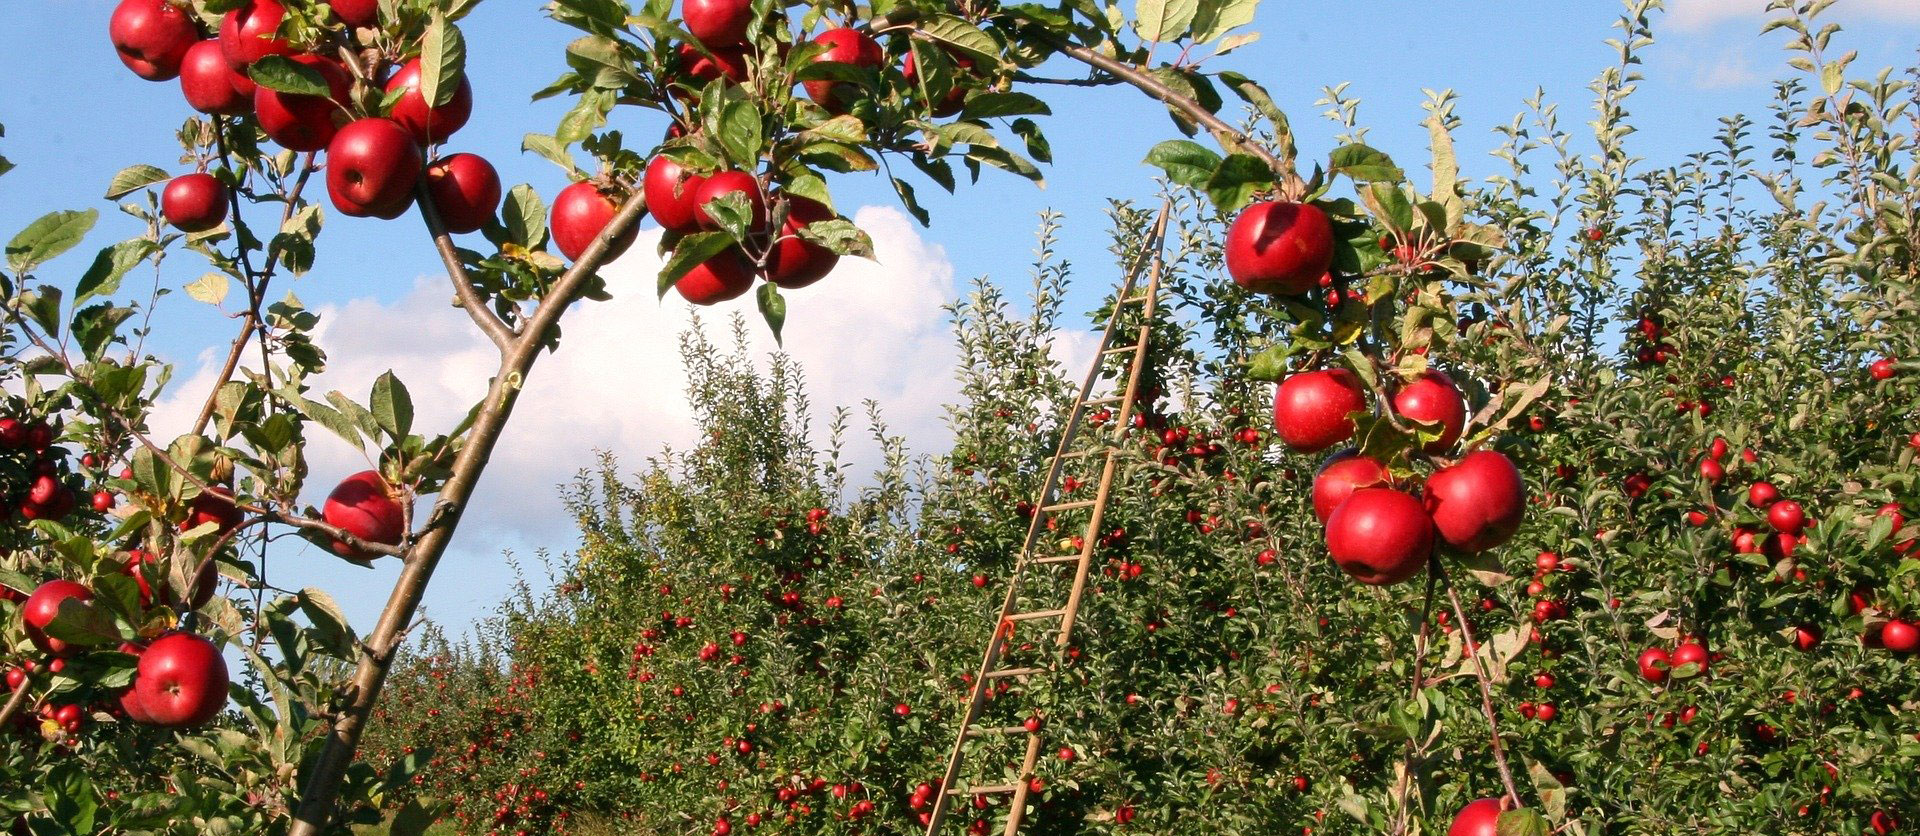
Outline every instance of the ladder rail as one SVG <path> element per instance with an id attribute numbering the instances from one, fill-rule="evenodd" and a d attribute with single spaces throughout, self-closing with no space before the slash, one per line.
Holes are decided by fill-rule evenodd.
<path id="1" fill-rule="evenodd" d="M 1131 419 L 1159 295 L 1165 233 L 1172 207 L 1170 198 L 1164 201 L 1148 240 L 1127 270 L 1101 335 L 1100 346 L 1073 403 L 1038 492 L 1037 501 L 987 647 L 972 684 L 966 709 L 935 796 L 925 833 L 934 836 L 945 821 L 964 759 L 966 745 L 994 682 L 1009 677 L 992 675 L 1012 635 L 1022 581 L 1044 529 L 1047 508 L 1057 500 L 1061 473 L 1070 455 L 1107 357 L 1122 352 L 1113 346 L 1129 303 L 1143 298 L 1144 302 L 1113 434 L 1116 440 L 1124 434 Z M 1104 467 L 1091 505 L 1092 512 L 1067 603 L 1062 612 L 1057 646 L 1065 649 L 1083 595 L 1094 545 L 1117 470 L 1118 446 L 1102 439 Z M 1004 832 L 1005 836 L 1017 836 L 1042 742 L 1040 733 L 1031 733 L 1021 762 Z M 1131 296 L 1144 271 L 1148 276 L 1145 297 Z"/>

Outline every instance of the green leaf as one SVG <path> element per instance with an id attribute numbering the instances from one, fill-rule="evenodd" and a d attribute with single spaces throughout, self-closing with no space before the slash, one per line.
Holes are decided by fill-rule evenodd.
<path id="1" fill-rule="evenodd" d="M 365 438 L 372 439 L 377 437 L 380 429 L 379 424 L 368 409 L 355 402 L 336 389 L 326 394 L 328 402 L 358 429 Z"/>
<path id="2" fill-rule="evenodd" d="M 510 188 L 502 207 L 501 221 L 512 242 L 525 249 L 531 250 L 537 248 L 547 239 L 547 209 L 542 199 L 530 185 L 520 184 Z"/>
<path id="3" fill-rule="evenodd" d="M 756 293 L 759 310 L 774 336 L 777 344 L 781 342 L 781 332 L 786 316 L 786 303 L 775 284 L 768 282 L 761 284 Z"/>
<path id="4" fill-rule="evenodd" d="M 1249 359 L 1247 374 L 1251 379 L 1266 381 L 1278 381 L 1287 374 L 1285 362 L 1297 348 L 1291 341 L 1277 343 L 1262 351 Z"/>
<path id="5" fill-rule="evenodd" d="M 366 440 L 353 423 L 337 410 L 315 401 L 293 394 L 286 399 L 295 405 L 308 419 L 318 423 L 353 446 L 356 450 L 365 451 Z M 291 393 L 283 392 L 283 396 Z"/>
<path id="6" fill-rule="evenodd" d="M 190 298 L 204 303 L 219 306 L 230 289 L 230 278 L 224 274 L 216 272 L 209 272 L 185 286 L 184 290 Z"/>
<path id="7" fill-rule="evenodd" d="M 1042 100 L 1026 93 L 1014 92 L 977 93 L 966 100 L 961 118 L 970 120 L 1029 115 L 1051 115 L 1051 108 Z"/>
<path id="8" fill-rule="evenodd" d="M 419 85 L 422 97 L 434 107 L 444 107 L 452 101 L 463 75 L 466 50 L 463 37 L 458 27 L 449 22 L 445 14 L 436 10 L 423 37 Z"/>
<path id="9" fill-rule="evenodd" d="M 657 293 L 662 297 L 691 269 L 735 245 L 735 240 L 729 233 L 721 231 L 695 233 L 682 238 L 677 243 L 672 256 L 663 266 L 658 278 Z"/>
<path id="10" fill-rule="evenodd" d="M 893 188 L 905 207 L 923 227 L 930 226 L 930 216 L 926 209 L 918 203 L 912 186 L 901 178 L 891 178 Z"/>
<path id="11" fill-rule="evenodd" d="M 22 275 L 77 245 L 91 229 L 100 215 L 97 210 L 89 209 L 84 211 L 66 210 L 55 211 L 39 217 L 20 232 L 7 244 L 6 251 L 9 266 L 15 275 Z"/>
<path id="12" fill-rule="evenodd" d="M 137 164 L 123 169 L 114 176 L 104 197 L 110 200 L 115 200 L 147 186 L 171 179 L 166 171 L 158 167 L 144 164 Z"/>
<path id="13" fill-rule="evenodd" d="M 1496 831 L 1497 836 L 1550 836 L 1552 830 L 1548 822 L 1537 812 L 1527 809 L 1518 809 L 1502 813 L 1497 820 Z"/>
<path id="14" fill-rule="evenodd" d="M 1211 42 L 1233 29 L 1252 22 L 1260 0 L 1199 0 L 1197 10 L 1191 25 L 1194 41 L 1203 44 Z M 1230 47 L 1223 44 L 1215 54 L 1227 51 Z"/>
<path id="15" fill-rule="evenodd" d="M 61 602 L 56 616 L 44 629 L 49 636 L 78 645 L 100 645 L 120 642 L 122 638 L 111 616 L 102 608 L 91 603 L 74 598 L 70 598 Z"/>
<path id="16" fill-rule="evenodd" d="M 1369 188 L 1358 190 L 1364 204 L 1372 215 L 1395 234 L 1404 234 L 1413 228 L 1413 207 L 1406 195 L 1396 184 L 1385 182 L 1374 182 Z"/>
<path id="17" fill-rule="evenodd" d="M 1363 144 L 1351 144 L 1335 149 L 1329 156 L 1329 171 L 1333 174 L 1344 174 L 1357 182 L 1397 182 L 1405 178 L 1404 172 L 1394 164 L 1386 154 Z"/>
<path id="18" fill-rule="evenodd" d="M 49 338 L 58 337 L 63 322 L 60 314 L 63 295 L 59 287 L 49 286 L 42 286 L 32 291 L 20 294 L 19 303 L 26 312 L 41 328 Z"/>
<path id="19" fill-rule="evenodd" d="M 869 235 L 845 218 L 833 218 L 808 224 L 800 230 L 800 238 L 820 245 L 838 254 L 874 259 L 873 244 Z"/>
<path id="20" fill-rule="evenodd" d="M 1177 40 L 1186 34 L 1197 13 L 1199 4 L 1196 0 L 1137 0 L 1134 27 L 1142 39 L 1159 44 Z"/>
<path id="21" fill-rule="evenodd" d="M 248 70 L 248 74 L 258 85 L 275 91 L 292 94 L 320 97 L 330 97 L 331 91 L 326 79 L 316 69 L 293 61 L 283 55 L 268 55 L 255 62 Z"/>
<path id="22" fill-rule="evenodd" d="M 1194 188 L 1203 188 L 1221 166 L 1221 157 L 1211 150 L 1193 141 L 1176 139 L 1161 142 L 1151 149 L 1144 162 L 1162 169 L 1174 183 Z"/>
<path id="23" fill-rule="evenodd" d="M 337 655 L 343 658 L 351 658 L 357 640 L 348 620 L 334 599 L 324 590 L 313 587 L 303 588 L 298 597 L 298 608 L 305 614 L 322 641 Z"/>
<path id="24" fill-rule="evenodd" d="M 128 271 L 158 250 L 158 244 L 144 238 L 125 241 L 100 250 L 93 263 L 80 279 L 75 290 L 74 304 L 78 305 L 95 296 L 109 296 L 116 292 L 123 277 Z"/>
<path id="25" fill-rule="evenodd" d="M 1264 161 L 1250 155 L 1235 153 L 1225 158 L 1204 185 L 1205 190 L 1221 212 L 1230 214 L 1247 205 L 1255 193 L 1271 188 L 1274 184 L 1274 173 Z"/>
<path id="26" fill-rule="evenodd" d="M 410 432 L 413 415 L 413 406 L 408 391 L 403 383 L 389 370 L 378 378 L 373 386 L 369 402 L 374 419 L 396 442 L 404 439 Z"/>
<path id="27" fill-rule="evenodd" d="M 97 361 L 116 332 L 117 327 L 135 312 L 132 307 L 117 307 L 104 302 L 75 312 L 70 331 L 79 343 L 83 354 L 90 361 Z"/>
<path id="28" fill-rule="evenodd" d="M 739 96 L 722 103 L 714 118 L 714 133 L 729 160 L 741 167 L 750 170 L 759 159 L 764 141 L 761 115 L 753 103 L 743 96 Z"/>
<path id="29" fill-rule="evenodd" d="M 410 800 L 393 816 L 388 829 L 389 836 L 424 836 L 435 823 L 439 815 L 438 811 L 430 808 L 439 806 L 429 802 L 424 805 L 421 799 L 415 798 Z"/>
<path id="30" fill-rule="evenodd" d="M 982 69 L 1000 65 L 999 46 L 994 38 L 963 18 L 948 14 L 940 14 L 916 23 L 916 30 L 943 44 L 986 64 Z"/>
<path id="31" fill-rule="evenodd" d="M 1273 125 L 1275 136 L 1275 143 L 1279 148 L 1282 157 L 1290 158 L 1296 155 L 1297 151 L 1291 131 L 1289 119 L 1263 87 L 1246 76 L 1230 71 L 1222 71 L 1217 76 L 1241 99 L 1252 106 Z"/>
<path id="32" fill-rule="evenodd" d="M 581 172 L 572 156 L 558 140 L 551 136 L 532 133 L 523 136 L 522 151 L 531 151 L 563 168 L 573 180 L 584 179 L 585 175 Z"/>

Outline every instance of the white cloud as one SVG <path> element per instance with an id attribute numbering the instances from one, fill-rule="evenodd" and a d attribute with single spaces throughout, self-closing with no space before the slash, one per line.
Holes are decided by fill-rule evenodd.
<path id="1" fill-rule="evenodd" d="M 1714 60 L 1699 63 L 1694 69 L 1693 82 L 1695 87 L 1708 90 L 1717 90 L 1747 86 L 1764 81 L 1763 77 L 1752 69 L 1745 49 L 1737 46 L 1725 50 Z"/>
<path id="2" fill-rule="evenodd" d="M 1733 22 L 1743 25 L 1755 25 L 1773 17 L 1767 10 L 1768 0 L 1668 0 L 1666 23 L 1681 31 L 1695 31 Z M 1915 0 L 1839 0 L 1828 13 L 1829 17 L 1844 20 L 1876 20 L 1902 22 L 1920 22 L 1920 3 Z"/>
<path id="3" fill-rule="evenodd" d="M 613 301 L 583 304 L 563 318 L 561 351 L 540 357 L 428 600 L 440 618 L 459 625 L 498 602 L 512 577 L 500 564 L 501 549 L 567 548 L 577 536 L 555 490 L 603 449 L 615 452 L 631 470 L 665 446 L 688 447 L 696 434 L 679 353 L 679 335 L 693 322 L 693 310 L 675 294 L 655 299 L 658 230 L 644 232 L 626 257 L 604 269 Z M 955 356 L 944 306 L 956 294 L 951 267 L 942 248 L 923 239 L 912 222 L 895 209 L 867 207 L 854 218 L 874 239 L 877 261 L 844 258 L 831 276 L 808 288 L 789 292 L 785 350 L 803 365 L 818 430 L 833 407 L 877 400 L 892 433 L 905 436 L 914 452 L 943 452 L 950 444 L 942 407 L 956 396 Z M 430 433 L 450 428 L 481 395 L 497 364 L 491 346 L 450 302 L 444 279 L 431 276 L 391 305 L 365 299 L 316 307 L 322 318 L 314 339 L 329 353 L 329 368 L 311 381 L 316 395 L 335 388 L 363 402 L 375 378 L 391 368 L 407 385 L 416 407 L 415 432 Z M 319 585 L 336 591 L 356 623 L 368 626 L 397 567 L 384 560 L 374 582 L 365 572 L 289 539 L 274 565 L 274 581 L 281 586 Z M 336 480 L 370 465 L 347 445 L 316 427 L 310 437 L 308 502 L 318 504 Z M 175 396 L 159 405 L 153 424 L 163 439 L 186 429 L 220 359 L 210 350 L 198 358 L 198 371 L 171 387 Z M 708 336 L 727 348 L 733 311 L 747 313 L 751 350 L 762 357 L 776 348 L 748 297 L 700 312 Z M 850 457 L 858 468 L 877 465 L 878 452 L 862 431 L 848 437 Z M 1060 344 L 1070 356 L 1087 352 L 1070 333 Z"/>

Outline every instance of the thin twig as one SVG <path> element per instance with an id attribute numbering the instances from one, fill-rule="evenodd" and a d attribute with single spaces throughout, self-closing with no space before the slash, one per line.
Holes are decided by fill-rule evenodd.
<path id="1" fill-rule="evenodd" d="M 424 175 L 416 186 L 416 202 L 423 220 L 447 271 L 460 305 L 502 353 L 508 351 L 517 334 L 493 312 L 475 289 L 471 279 L 432 200 L 432 194 Z"/>
<path id="2" fill-rule="evenodd" d="M 1493 706 L 1488 674 L 1479 654 L 1479 649 L 1459 597 L 1457 589 L 1448 578 L 1447 593 L 1467 650 L 1467 656 L 1473 662 L 1482 699 L 1482 709 L 1489 726 L 1491 749 L 1508 797 L 1516 808 L 1522 805 L 1504 750 L 1498 725 L 1497 716 Z M 1436 560 L 1430 567 L 1437 576 L 1444 571 Z"/>

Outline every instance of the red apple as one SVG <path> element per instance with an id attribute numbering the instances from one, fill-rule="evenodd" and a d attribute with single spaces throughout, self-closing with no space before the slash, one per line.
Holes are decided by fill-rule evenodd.
<path id="1" fill-rule="evenodd" d="M 1445 373 L 1434 369 L 1429 369 L 1413 380 L 1402 385 L 1392 398 L 1392 405 L 1396 413 L 1419 424 L 1439 425 L 1440 437 L 1426 445 L 1424 449 L 1431 454 L 1448 450 L 1459 439 L 1466 421 L 1466 405 L 1456 385 Z"/>
<path id="2" fill-rule="evenodd" d="M 813 63 L 836 63 L 858 68 L 877 68 L 884 62 L 884 53 L 876 41 L 864 33 L 854 29 L 841 27 L 828 29 L 815 38 L 815 43 L 826 45 L 827 49 L 814 57 Z M 833 113 L 844 113 L 855 100 L 863 95 L 858 85 L 850 82 L 820 79 L 802 82 L 810 99 Z"/>
<path id="3" fill-rule="evenodd" d="M 1329 553 L 1340 568 L 1355 579 L 1371 585 L 1389 585 L 1411 578 L 1424 568 L 1432 549 L 1434 533 L 1433 525 L 1419 499 L 1392 488 L 1376 487 L 1357 490 L 1336 508 L 1327 521 L 1325 533 Z"/>
<path id="4" fill-rule="evenodd" d="M 201 232 L 218 227 L 225 221 L 229 208 L 228 189 L 212 175 L 201 172 L 183 175 L 170 181 L 163 190 L 161 204 L 162 214 L 171 225 L 185 232 Z"/>
<path id="5" fill-rule="evenodd" d="M 766 258 L 768 280 L 783 288 L 795 289 L 807 286 L 825 277 L 839 261 L 839 255 L 825 247 L 802 238 L 801 230 L 812 223 L 830 220 L 836 217 L 833 211 L 819 202 L 795 195 L 784 195 L 789 212 L 779 234 Z"/>
<path id="6" fill-rule="evenodd" d="M 140 655 L 135 677 L 136 698 L 153 725 L 172 728 L 186 728 L 202 725 L 218 715 L 227 702 L 229 678 L 224 658 L 212 642 L 195 634 L 175 632 L 166 634 L 155 640 Z"/>
<path id="7" fill-rule="evenodd" d="M 939 101 L 933 103 L 930 108 L 932 115 L 936 117 L 945 117 L 959 113 L 964 107 L 964 103 L 967 93 L 967 88 L 956 80 L 954 84 Z M 907 84 L 917 90 L 919 85 L 916 57 L 912 51 L 907 51 L 902 64 L 902 73 Z M 969 71 L 974 67 L 974 61 L 964 56 L 948 53 L 948 56 L 963 73 Z"/>
<path id="8" fill-rule="evenodd" d="M 139 588 L 140 602 L 143 607 L 150 606 L 156 601 L 171 606 L 175 604 L 167 578 L 157 575 L 154 580 L 166 594 L 157 598 L 147 576 L 148 571 L 161 572 L 158 556 L 143 549 L 129 550 L 125 572 L 136 580 Z M 213 561 L 204 561 L 196 571 L 191 591 L 187 601 L 187 609 L 198 610 L 210 601 L 215 591 L 218 578 L 217 569 Z M 155 567 L 150 570 L 142 567 Z"/>
<path id="9" fill-rule="evenodd" d="M 1709 448 L 1709 455 L 1714 461 L 1722 461 L 1728 452 L 1728 445 L 1724 438 L 1715 437 L 1712 442 Z"/>
<path id="10" fill-rule="evenodd" d="M 1368 408 L 1359 377 L 1349 370 L 1337 368 L 1295 374 L 1282 381 L 1276 389 L 1274 419 L 1277 433 L 1288 446 L 1299 452 L 1319 452 L 1350 438 L 1356 429 L 1348 414 Z"/>
<path id="11" fill-rule="evenodd" d="M 1769 508 L 1767 516 L 1769 524 L 1777 531 L 1787 534 L 1798 534 L 1804 527 L 1806 520 L 1804 512 L 1800 504 L 1792 500 L 1781 500 L 1773 503 Z"/>
<path id="12" fill-rule="evenodd" d="M 1821 643 L 1823 637 L 1819 627 L 1811 625 L 1800 625 L 1795 627 L 1793 643 L 1796 648 L 1802 651 L 1811 651 Z"/>
<path id="13" fill-rule="evenodd" d="M 1688 641 L 1680 644 L 1675 647 L 1671 655 L 1671 665 L 1676 668 L 1689 664 L 1697 665 L 1697 673 L 1703 674 L 1707 672 L 1710 664 L 1710 655 L 1702 645 L 1696 642 Z"/>
<path id="14" fill-rule="evenodd" d="M 244 115 L 251 112 L 256 85 L 246 76 L 234 70 L 227 62 L 217 40 L 209 39 L 196 42 L 187 52 L 181 64 L 179 76 L 184 98 L 198 112 L 220 115 Z"/>
<path id="15" fill-rule="evenodd" d="M 1765 507 L 1778 498 L 1778 490 L 1768 482 L 1754 482 L 1750 487 L 1748 493 L 1749 504 L 1755 507 Z"/>
<path id="16" fill-rule="evenodd" d="M 388 545 L 399 545 L 405 533 L 405 518 L 399 495 L 388 485 L 377 471 L 369 470 L 351 475 L 338 484 L 326 499 L 323 509 L 324 520 L 364 541 Z M 374 557 L 375 553 L 357 550 L 342 541 L 336 541 L 330 546 L 335 553 L 345 557 L 363 559 Z"/>
<path id="17" fill-rule="evenodd" d="M 1699 460 L 1698 467 L 1701 477 L 1711 484 L 1718 484 L 1724 479 L 1725 473 L 1724 468 L 1718 460 L 1710 457 L 1706 457 Z"/>
<path id="18" fill-rule="evenodd" d="M 1385 466 L 1374 458 L 1359 455 L 1357 450 L 1349 449 L 1334 454 L 1325 461 L 1314 479 L 1312 490 L 1312 503 L 1317 517 L 1324 526 L 1338 506 L 1359 489 L 1388 485 L 1390 476 Z"/>
<path id="19" fill-rule="evenodd" d="M 127 719 L 137 724 L 148 725 L 153 724 L 153 720 L 146 712 L 138 697 L 138 690 L 131 683 L 118 694 L 117 703 Z M 118 650 L 136 657 L 136 673 L 138 659 L 144 652 L 144 646 L 123 641 Z"/>
<path id="20" fill-rule="evenodd" d="M 66 641 L 47 635 L 44 630 L 57 616 L 61 606 L 67 600 L 89 601 L 94 596 L 88 588 L 76 582 L 63 579 L 55 579 L 43 583 L 35 589 L 21 608 L 21 615 L 28 638 L 43 652 L 53 656 L 66 656 L 75 648 Z"/>
<path id="21" fill-rule="evenodd" d="M 550 214 L 553 241 L 569 260 L 577 260 L 618 212 L 619 206 L 589 180 L 569 185 L 556 196 Z M 637 222 L 609 243 L 607 262 L 615 259 L 629 248 L 637 236 L 638 226 Z"/>
<path id="22" fill-rule="evenodd" d="M 1920 626 L 1903 620 L 1893 619 L 1881 624 L 1880 641 L 1886 649 L 1900 653 L 1911 653 L 1920 648 Z"/>
<path id="23" fill-rule="evenodd" d="M 446 230 L 454 234 L 470 233 L 480 229 L 494 217 L 502 197 L 501 183 L 494 167 L 482 157 L 469 153 L 458 153 L 442 158 L 429 165 L 426 171 L 427 183 L 434 205 Z"/>
<path id="24" fill-rule="evenodd" d="M 737 247 L 730 247 L 696 266 L 676 282 L 675 289 L 688 301 L 696 305 L 710 305 L 737 298 L 751 288 L 754 276 L 750 265 Z"/>
<path id="25" fill-rule="evenodd" d="M 1870 376 L 1875 380 L 1888 380 L 1895 376 L 1897 369 L 1895 365 L 1897 361 L 1893 358 L 1880 358 L 1869 365 Z"/>
<path id="26" fill-rule="evenodd" d="M 1520 474 L 1511 460 L 1502 453 L 1480 449 L 1465 456 L 1452 466 L 1437 471 L 1427 481 L 1425 494 L 1435 526 L 1442 539 L 1455 548 L 1470 552 L 1480 552 L 1503 544 L 1516 532 L 1522 520 L 1526 501 L 1526 489 Z"/>
<path id="27" fill-rule="evenodd" d="M 690 44 L 681 44 L 676 51 L 682 73 L 688 78 L 701 84 L 692 85 L 697 87 L 706 82 L 723 77 L 735 82 L 745 82 L 749 70 L 747 53 L 745 46 L 729 46 L 709 47 L 706 54 Z"/>
<path id="28" fill-rule="evenodd" d="M 1503 812 L 1500 798 L 1484 798 L 1469 803 L 1457 813 L 1447 832 L 1447 836 L 1498 836 L 1498 821 Z"/>
<path id="29" fill-rule="evenodd" d="M 222 486 L 213 486 L 195 497 L 190 503 L 188 516 L 181 524 L 181 531 L 189 530 L 208 522 L 214 522 L 217 526 L 216 532 L 223 534 L 238 526 L 244 519 L 244 513 L 234 502 L 231 490 Z"/>
<path id="30" fill-rule="evenodd" d="M 268 55 L 290 55 L 293 51 L 291 44 L 278 36 L 278 30 L 286 11 L 277 0 L 247 0 L 239 6 L 228 12 L 222 20 L 218 38 L 227 61 L 234 69 L 243 71 L 253 63 Z"/>
<path id="31" fill-rule="evenodd" d="M 366 118 L 357 120 L 340 129 L 328 146 L 327 181 L 329 195 L 338 210 L 349 216 L 395 218 L 410 206 L 422 165 L 421 151 L 405 127 L 390 119 Z"/>
<path id="32" fill-rule="evenodd" d="M 1333 231 L 1327 216 L 1317 206 L 1278 201 L 1267 201 L 1252 204 L 1241 211 L 1229 229 L 1224 247 L 1228 272 L 1239 286 L 1252 292 L 1282 295 L 1297 295 L 1313 289 L 1330 268 L 1333 249 Z"/>
<path id="33" fill-rule="evenodd" d="M 466 124 L 471 115 L 473 96 L 470 84 L 465 74 L 461 75 L 456 89 L 448 103 L 440 107 L 431 107 L 420 90 L 422 63 L 417 57 L 404 65 L 388 81 L 385 88 L 389 95 L 404 90 L 392 107 L 390 117 L 403 127 L 423 146 L 444 141 Z"/>
<path id="34" fill-rule="evenodd" d="M 254 98 L 254 110 L 261 128 L 269 137 L 285 148 L 296 151 L 317 151 L 326 148 L 338 129 L 351 116 L 337 102 L 347 101 L 351 81 L 346 70 L 337 62 L 314 55 L 302 54 L 289 59 L 318 71 L 327 82 L 330 92 L 328 97 L 282 93 L 263 86 L 257 87 Z"/>
<path id="35" fill-rule="evenodd" d="M 755 231 L 764 230 L 768 220 L 768 211 L 764 194 L 757 179 L 752 174 L 737 170 L 723 170 L 706 178 L 695 188 L 694 203 L 697 208 L 696 219 L 700 228 L 710 230 L 720 229 L 720 224 L 706 209 L 707 204 L 724 195 L 737 192 L 746 195 L 751 212 L 750 229 Z"/>
<path id="36" fill-rule="evenodd" d="M 1663 648 L 1651 647 L 1642 651 L 1637 660 L 1638 674 L 1648 682 L 1659 683 L 1666 680 L 1673 663 L 1670 653 Z"/>
<path id="37" fill-rule="evenodd" d="M 191 47 L 200 40 L 200 33 L 189 12 L 164 0 L 122 0 L 111 15 L 109 23 L 109 37 L 121 61 L 138 76 L 149 81 L 171 80 L 180 73 L 182 63 Z"/>
<path id="38" fill-rule="evenodd" d="M 338 18 L 350 28 L 361 28 L 378 26 L 379 0 L 328 0 L 328 4 Z"/>
<path id="39" fill-rule="evenodd" d="M 697 230 L 700 225 L 694 194 L 706 178 L 687 171 L 678 162 L 665 155 L 658 155 L 649 162 L 643 181 L 643 189 L 649 211 L 662 227 L 675 232 L 688 233 Z"/>
<path id="40" fill-rule="evenodd" d="M 752 0 L 683 0 L 683 18 L 687 31 L 709 48 L 745 43 L 748 28 L 752 21 Z"/>

